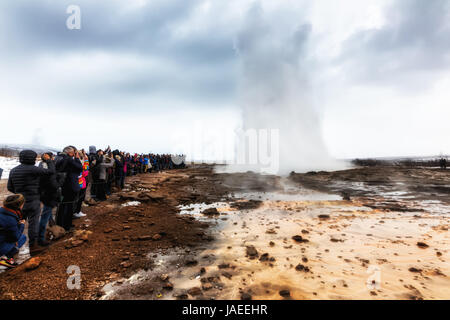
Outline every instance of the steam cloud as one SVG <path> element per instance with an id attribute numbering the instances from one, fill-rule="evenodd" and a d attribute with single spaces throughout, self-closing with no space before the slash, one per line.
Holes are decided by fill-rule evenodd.
<path id="1" fill-rule="evenodd" d="M 286 174 L 292 171 L 302 171 L 334 168 L 338 163 L 329 156 L 322 137 L 320 115 L 313 101 L 313 90 L 310 80 L 311 61 L 308 57 L 308 44 L 311 32 L 311 25 L 305 24 L 294 26 L 287 26 L 280 23 L 271 23 L 264 17 L 264 12 L 260 6 L 254 6 L 249 11 L 245 24 L 238 36 L 236 43 L 236 48 L 240 61 L 240 96 L 242 105 L 243 129 L 279 129 L 279 174 Z"/>

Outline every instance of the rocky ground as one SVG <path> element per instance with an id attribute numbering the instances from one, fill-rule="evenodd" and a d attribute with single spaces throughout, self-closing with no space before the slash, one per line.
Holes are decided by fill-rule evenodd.
<path id="1" fill-rule="evenodd" d="M 40 256 L 36 264 L 25 263 L 17 268 L 0 274 L 0 298 L 5 299 L 450 299 L 450 265 L 448 261 L 450 214 L 449 206 L 450 172 L 431 169 L 387 167 L 363 168 L 334 172 L 293 173 L 287 178 L 250 173 L 215 173 L 212 166 L 198 165 L 190 168 L 128 178 L 125 190 L 112 195 L 106 202 L 85 207 L 86 218 L 75 220 L 76 231 L 54 242 L 48 251 Z M 67 268 L 74 265 L 81 268 L 81 289 L 67 289 Z M 0 193 L 5 194 L 3 182 Z"/>

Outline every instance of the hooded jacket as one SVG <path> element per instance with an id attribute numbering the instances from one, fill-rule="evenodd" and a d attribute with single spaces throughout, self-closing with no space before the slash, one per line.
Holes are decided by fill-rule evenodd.
<path id="1" fill-rule="evenodd" d="M 9 176 L 7 188 L 10 192 L 23 194 L 27 203 L 40 199 L 40 177 L 49 176 L 55 173 L 55 168 L 52 161 L 47 161 L 48 169 L 36 167 L 35 164 L 37 154 L 34 151 L 26 150 L 21 152 L 19 157 L 21 164 L 12 169 Z"/>
<path id="2" fill-rule="evenodd" d="M 61 173 L 65 173 L 65 177 L 64 182 L 62 188 L 63 194 L 76 193 L 80 191 L 80 187 L 78 182 L 78 178 L 82 171 L 82 165 L 80 161 L 71 157 L 64 153 L 60 153 L 56 159 L 56 170 Z"/>
<path id="3" fill-rule="evenodd" d="M 0 210 L 0 255 L 7 252 L 1 252 L 4 244 L 17 242 L 21 236 L 24 230 L 24 224 L 19 223 L 20 219 L 18 215 L 11 210 L 7 208 L 2 207 Z"/>

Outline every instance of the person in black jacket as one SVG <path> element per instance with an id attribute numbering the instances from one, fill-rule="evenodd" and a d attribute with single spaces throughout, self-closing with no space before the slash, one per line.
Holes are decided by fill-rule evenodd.
<path id="1" fill-rule="evenodd" d="M 68 147 L 64 148 L 63 152 L 58 154 L 56 158 L 56 171 L 64 175 L 62 187 L 62 201 L 58 206 L 56 218 L 56 223 L 67 231 L 69 231 L 72 227 L 72 217 L 75 212 L 75 208 L 78 198 L 78 194 L 80 190 L 80 186 L 77 179 L 82 171 L 82 165 L 76 149 L 69 145 Z"/>
<path id="2" fill-rule="evenodd" d="M 7 189 L 11 192 L 17 194 L 22 194 L 25 198 L 25 204 L 23 210 L 23 217 L 28 220 L 28 234 L 30 250 L 30 255 L 34 255 L 42 252 L 45 248 L 41 247 L 37 242 L 39 226 L 40 210 L 40 178 L 44 176 L 49 176 L 55 173 L 55 169 L 54 165 L 50 160 L 48 155 L 44 155 L 43 160 L 47 164 L 48 168 L 40 168 L 35 166 L 37 154 L 31 150 L 24 150 L 20 152 L 19 157 L 20 165 L 12 169 L 9 176 Z"/>
<path id="3" fill-rule="evenodd" d="M 52 219 L 52 214 L 53 208 L 57 207 L 58 201 L 58 190 L 61 185 L 60 176 L 55 173 L 45 177 L 41 177 L 40 184 L 40 199 L 43 204 L 43 207 L 40 220 L 39 229 L 38 242 L 40 246 L 46 246 L 49 244 L 45 238 L 45 234 L 48 222 Z M 54 158 L 53 153 L 50 152 L 42 155 L 42 160 L 39 164 L 39 168 L 48 168 L 48 164 L 44 160 L 44 156 L 48 155 L 50 159 L 54 166 Z"/>

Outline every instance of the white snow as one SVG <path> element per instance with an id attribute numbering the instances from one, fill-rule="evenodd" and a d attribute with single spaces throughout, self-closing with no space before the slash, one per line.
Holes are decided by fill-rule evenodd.
<path id="1" fill-rule="evenodd" d="M 138 201 L 131 201 L 123 204 L 122 205 L 123 207 L 134 206 L 138 206 L 142 203 Z"/>
<path id="2" fill-rule="evenodd" d="M 19 161 L 19 159 L 15 157 L 0 157 L 0 168 L 3 169 L 3 173 L 1 177 L 1 179 L 8 179 L 10 170 L 20 164 Z"/>

